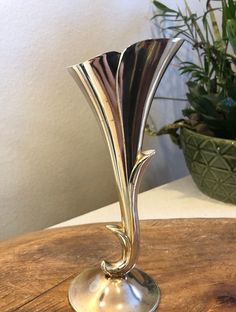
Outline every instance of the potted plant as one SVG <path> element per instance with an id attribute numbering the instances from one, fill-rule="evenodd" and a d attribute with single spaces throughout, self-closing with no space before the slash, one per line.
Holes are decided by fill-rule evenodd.
<path id="1" fill-rule="evenodd" d="M 163 30 L 172 31 L 176 37 L 182 36 L 197 54 L 196 62 L 180 62 L 180 73 L 188 75 L 187 87 L 188 91 L 186 95 L 189 103 L 188 107 L 183 111 L 183 118 L 163 127 L 158 131 L 157 135 L 169 134 L 174 142 L 182 148 L 188 168 L 195 183 L 202 192 L 216 199 L 236 204 L 236 4 L 236 0 L 207 1 L 204 15 L 198 15 L 192 11 L 186 0 L 185 1 L 185 10 L 170 8 L 158 1 L 153 1 L 157 10 L 154 18 L 158 18 L 158 24 Z M 216 12 L 222 16 L 221 24 L 217 22 Z M 164 26 L 167 21 L 168 25 Z"/>

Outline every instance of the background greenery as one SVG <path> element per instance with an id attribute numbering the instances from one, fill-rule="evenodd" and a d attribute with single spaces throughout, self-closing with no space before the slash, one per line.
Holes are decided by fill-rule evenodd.
<path id="1" fill-rule="evenodd" d="M 180 72 L 183 75 L 188 75 L 188 80 L 187 84 L 188 88 L 187 96 L 190 106 L 183 111 L 184 118 L 162 128 L 157 134 L 171 134 L 173 140 L 176 140 L 175 132 L 181 127 L 186 127 L 207 135 L 230 139 L 236 139 L 236 74 L 235 70 L 236 60 L 236 1 L 232 0 L 208 0 L 203 14 L 199 15 L 192 11 L 190 6 L 186 0 L 185 1 L 185 10 L 169 8 L 159 1 L 154 0 L 153 3 L 156 9 L 156 14 L 152 17 L 158 21 L 157 25 L 160 27 L 164 34 L 171 32 L 174 37 L 183 37 L 197 54 L 197 62 L 181 61 Z M 218 24 L 215 13 L 219 11 L 222 21 Z"/>

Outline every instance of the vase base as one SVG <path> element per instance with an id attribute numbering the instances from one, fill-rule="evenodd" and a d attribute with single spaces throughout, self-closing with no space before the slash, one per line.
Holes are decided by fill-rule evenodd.
<path id="1" fill-rule="evenodd" d="M 77 312 L 114 312 L 118 311 L 133 312 L 155 312 L 158 306 L 160 299 L 160 289 L 153 279 L 145 273 L 135 268 L 127 274 L 125 278 L 106 278 L 101 269 L 93 269 L 85 271 L 76 277 L 72 282 L 69 289 L 69 301 L 73 309 Z"/>

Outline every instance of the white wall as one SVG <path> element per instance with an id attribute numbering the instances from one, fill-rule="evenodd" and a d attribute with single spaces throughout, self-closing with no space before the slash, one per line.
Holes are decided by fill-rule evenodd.
<path id="1" fill-rule="evenodd" d="M 66 70 L 66 66 L 80 62 L 108 50 L 121 50 L 133 42 L 150 37 L 150 2 L 146 0 L 116 0 L 112 1 L 60 0 L 35 1 L 31 0 L 2 0 L 0 4 L 1 17 L 0 22 L 0 62 L 1 66 L 0 95 L 0 239 L 24 232 L 42 228 L 102 206 L 116 200 L 113 177 L 107 149 L 95 120 L 81 93 Z M 169 169 L 164 156 L 157 158 L 149 169 L 144 184 L 144 189 L 182 175 L 184 171 L 179 168 L 177 174 L 174 168 Z M 158 139 L 147 139 L 146 145 L 156 146 Z M 177 149 L 171 145 L 170 149 L 181 157 Z"/>

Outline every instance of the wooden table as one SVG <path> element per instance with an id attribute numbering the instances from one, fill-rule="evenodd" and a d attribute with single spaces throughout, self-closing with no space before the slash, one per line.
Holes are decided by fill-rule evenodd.
<path id="1" fill-rule="evenodd" d="M 154 277 L 159 283 L 162 293 L 161 303 L 158 312 L 226 312 L 236 311 L 236 219 L 177 219 L 176 220 L 146 221 L 141 222 L 142 239 L 141 246 L 141 253 L 138 266 Z M 105 229 L 103 224 L 95 224 L 45 230 L 0 243 L 0 312 L 16 312 L 67 312 L 72 311 L 67 300 L 67 291 L 70 281 L 80 272 L 87 268 L 98 266 L 102 259 L 115 259 L 119 254 L 118 244 L 112 233 Z"/>

